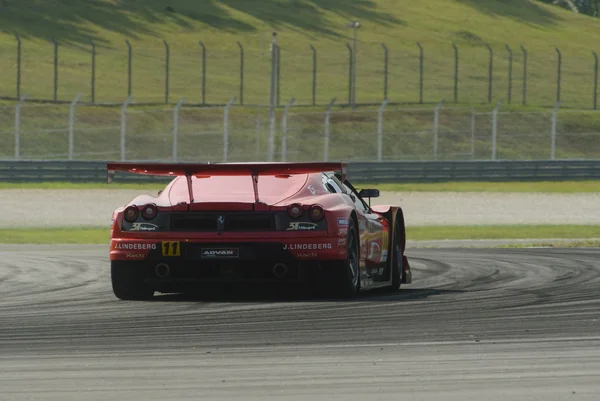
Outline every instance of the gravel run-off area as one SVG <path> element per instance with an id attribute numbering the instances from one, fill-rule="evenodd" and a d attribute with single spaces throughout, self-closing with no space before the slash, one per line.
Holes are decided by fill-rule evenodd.
<path id="1" fill-rule="evenodd" d="M 560 194 L 525 193 L 439 192 L 403 192 L 399 193 L 382 191 L 381 197 L 373 200 L 373 204 L 397 204 L 403 207 L 407 226 L 456 225 L 544 224 L 600 224 L 600 193 Z M 88 226 L 109 226 L 112 212 L 117 207 L 125 204 L 141 193 L 156 195 L 154 191 L 97 189 L 91 190 L 19 189 L 0 190 L 0 208 L 3 212 L 0 221 L 0 229 L 5 228 Z"/>

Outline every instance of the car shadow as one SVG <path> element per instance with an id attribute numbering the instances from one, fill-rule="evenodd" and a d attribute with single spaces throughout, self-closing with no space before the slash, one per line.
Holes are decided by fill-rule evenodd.
<path id="1" fill-rule="evenodd" d="M 376 289 L 359 293 L 355 298 L 347 299 L 331 296 L 327 296 L 304 289 L 277 287 L 268 287 L 264 288 L 227 286 L 219 287 L 212 286 L 211 288 L 206 288 L 180 293 L 158 293 L 148 302 L 211 302 L 234 303 L 270 303 L 293 302 L 355 302 L 405 302 L 418 301 L 441 295 L 462 293 L 466 290 L 459 290 L 432 288 L 401 288 L 398 292 L 385 288 Z"/>

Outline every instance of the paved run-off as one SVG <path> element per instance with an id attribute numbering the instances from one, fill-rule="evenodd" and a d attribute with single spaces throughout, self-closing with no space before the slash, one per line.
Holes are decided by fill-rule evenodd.
<path id="1" fill-rule="evenodd" d="M 560 194 L 532 193 L 434 192 L 382 192 L 381 197 L 373 200 L 373 204 L 400 204 L 404 209 L 407 226 L 449 225 L 532 224 L 600 224 L 600 193 Z M 111 189 L 78 190 L 70 189 L 8 189 L 0 191 L 0 208 L 3 212 L 0 221 L 0 228 L 88 226 L 109 226 L 112 212 L 115 208 L 128 202 L 141 193 L 155 195 L 154 191 Z"/>

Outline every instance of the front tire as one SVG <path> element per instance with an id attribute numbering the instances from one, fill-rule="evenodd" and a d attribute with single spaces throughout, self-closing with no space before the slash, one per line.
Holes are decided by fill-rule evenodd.
<path id="1" fill-rule="evenodd" d="M 141 266 L 131 265 L 130 263 L 119 261 L 111 261 L 111 279 L 113 292 L 116 297 L 122 300 L 144 300 L 151 299 L 154 294 L 154 289 L 144 282 L 145 274 L 145 269 Z"/>

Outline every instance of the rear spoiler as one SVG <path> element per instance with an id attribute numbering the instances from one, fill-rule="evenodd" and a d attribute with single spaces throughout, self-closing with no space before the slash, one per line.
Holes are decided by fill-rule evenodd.
<path id="1" fill-rule="evenodd" d="M 258 189 L 258 175 L 285 175 L 304 174 L 333 171 L 339 171 L 344 182 L 347 175 L 347 163 L 320 162 L 292 163 L 193 163 L 149 163 L 127 162 L 107 162 L 107 184 L 111 183 L 117 171 L 141 174 L 163 176 L 185 176 L 187 180 L 190 203 L 194 201 L 191 180 L 191 176 L 234 176 L 251 175 L 253 182 L 255 202 L 259 204 Z"/>

